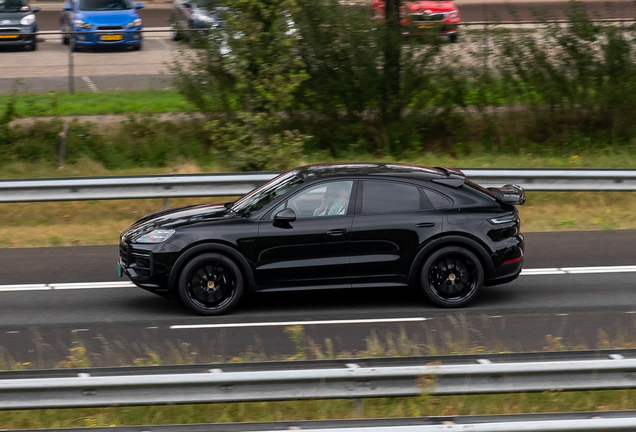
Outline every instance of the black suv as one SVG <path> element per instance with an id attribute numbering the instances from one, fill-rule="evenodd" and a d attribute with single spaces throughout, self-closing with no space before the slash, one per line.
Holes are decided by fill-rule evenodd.
<path id="1" fill-rule="evenodd" d="M 40 9 L 36 7 L 31 8 L 27 0 L 0 0 L 0 47 L 5 46 L 21 46 L 31 50 L 37 50 L 37 41 L 36 34 L 38 30 L 35 15 Z"/>
<path id="2" fill-rule="evenodd" d="M 170 298 L 178 298 L 193 311 L 205 315 L 220 315 L 235 306 L 245 290 L 259 292 L 314 289 L 419 286 L 434 303 L 446 307 L 461 307 L 475 299 L 482 287 L 509 282 L 517 278 L 523 267 L 524 238 L 520 233 L 520 221 L 515 206 L 525 203 L 524 189 L 513 185 L 487 189 L 467 180 L 460 170 L 376 163 L 370 164 L 340 164 L 307 166 L 284 173 L 233 203 L 196 206 L 159 212 L 143 218 L 121 234 L 118 275 L 126 274 L 139 287 Z"/>

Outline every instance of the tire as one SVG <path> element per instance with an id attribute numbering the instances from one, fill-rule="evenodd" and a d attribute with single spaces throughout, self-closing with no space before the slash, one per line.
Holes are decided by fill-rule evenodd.
<path id="1" fill-rule="evenodd" d="M 484 280 L 484 271 L 480 260 L 470 251 L 461 247 L 450 246 L 442 248 L 434 252 L 426 259 L 421 272 L 421 285 L 424 292 L 430 300 L 442 307 L 463 307 L 475 299 L 481 290 Z"/>
<path id="2" fill-rule="evenodd" d="M 451 43 L 457 43 L 458 39 L 458 34 L 452 34 L 448 36 Z"/>
<path id="3" fill-rule="evenodd" d="M 65 45 L 69 45 L 70 42 L 68 37 L 63 36 L 62 39 L 62 44 Z"/>
<path id="4" fill-rule="evenodd" d="M 134 52 L 135 51 L 139 51 L 142 50 L 143 46 L 142 43 L 139 44 L 133 47 Z"/>
<path id="5" fill-rule="evenodd" d="M 213 316 L 223 314 L 235 307 L 242 295 L 244 284 L 242 272 L 236 263 L 224 255 L 216 253 L 207 253 L 193 257 L 184 267 L 178 279 L 178 294 L 184 305 L 199 315 Z"/>

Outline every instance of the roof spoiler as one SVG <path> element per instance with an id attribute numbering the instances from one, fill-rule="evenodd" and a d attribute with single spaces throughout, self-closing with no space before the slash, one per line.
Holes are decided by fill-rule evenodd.
<path id="1" fill-rule="evenodd" d="M 492 187 L 488 188 L 495 196 L 497 200 L 505 204 L 512 205 L 522 205 L 526 202 L 526 197 L 524 189 L 517 185 L 513 185 L 509 184 L 499 188 Z"/>
<path id="2" fill-rule="evenodd" d="M 463 186 L 465 179 L 465 174 L 461 171 L 457 169 L 448 168 L 442 167 L 434 167 L 435 169 L 440 171 L 446 177 L 432 179 L 433 182 L 456 188 Z"/>

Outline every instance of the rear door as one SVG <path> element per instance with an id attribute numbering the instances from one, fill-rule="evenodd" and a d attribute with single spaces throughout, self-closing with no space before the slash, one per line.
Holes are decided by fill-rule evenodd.
<path id="1" fill-rule="evenodd" d="M 418 251 L 419 246 L 431 237 L 442 231 L 442 218 L 433 207 L 423 189 L 417 185 L 399 181 L 369 180 L 359 181 L 356 210 L 352 230 L 351 257 L 351 274 L 353 287 L 371 286 L 406 285 L 411 265 Z"/>

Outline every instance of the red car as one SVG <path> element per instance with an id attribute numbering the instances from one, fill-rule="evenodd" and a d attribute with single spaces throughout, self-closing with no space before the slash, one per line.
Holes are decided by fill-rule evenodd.
<path id="1" fill-rule="evenodd" d="M 401 8 L 402 23 L 405 27 L 404 34 L 419 33 L 429 29 L 437 29 L 440 35 L 448 35 L 451 42 L 456 42 L 458 37 L 458 25 L 462 19 L 459 11 L 452 1 L 441 1 L 424 0 L 420 1 L 410 1 L 404 2 Z M 375 17 L 383 20 L 385 12 L 385 0 L 373 0 L 372 5 Z"/>

